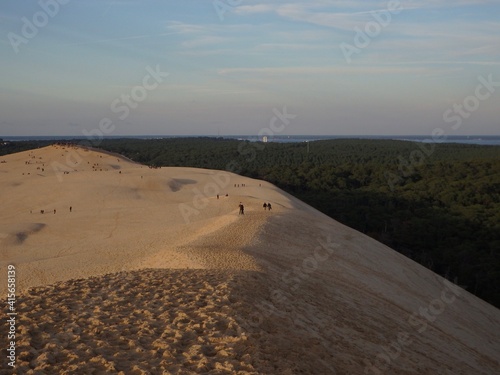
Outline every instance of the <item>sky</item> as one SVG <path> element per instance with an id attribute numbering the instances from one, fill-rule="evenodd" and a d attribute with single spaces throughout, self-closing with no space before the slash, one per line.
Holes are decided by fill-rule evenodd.
<path id="1" fill-rule="evenodd" d="M 181 0 L 4 0 L 0 5 L 0 136 L 55 135 L 59 136 L 182 135 L 429 135 L 440 132 L 446 135 L 500 135 L 500 0 L 392 0 L 388 1 L 332 0 Z"/>

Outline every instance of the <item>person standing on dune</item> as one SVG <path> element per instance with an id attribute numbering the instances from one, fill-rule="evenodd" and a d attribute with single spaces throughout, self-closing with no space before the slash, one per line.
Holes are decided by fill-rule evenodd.
<path id="1" fill-rule="evenodd" d="M 239 208 L 239 215 L 244 215 L 244 206 L 240 201 Z"/>

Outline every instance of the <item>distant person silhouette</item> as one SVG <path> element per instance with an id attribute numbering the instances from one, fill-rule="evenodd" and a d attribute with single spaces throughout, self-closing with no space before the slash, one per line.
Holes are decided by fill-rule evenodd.
<path id="1" fill-rule="evenodd" d="M 264 203 L 263 206 L 264 210 L 268 209 L 267 208 L 267 203 Z"/>
<path id="2" fill-rule="evenodd" d="M 240 201 L 239 208 L 239 215 L 244 215 L 244 206 Z"/>
<path id="3" fill-rule="evenodd" d="M 267 206 L 269 211 L 271 211 L 272 208 L 271 203 L 268 203 Z"/>

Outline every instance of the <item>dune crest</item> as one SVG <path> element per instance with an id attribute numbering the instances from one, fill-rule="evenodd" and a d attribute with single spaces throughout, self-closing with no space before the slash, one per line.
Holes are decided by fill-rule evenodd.
<path id="1" fill-rule="evenodd" d="M 18 301 L 17 373 L 92 373 L 149 374 L 494 374 L 500 367 L 500 314 L 499 310 L 387 247 L 331 219 L 270 184 L 226 172 L 189 168 L 149 168 L 112 154 L 58 145 L 3 157 L 7 162 L 0 164 L 0 188 L 9 198 L 0 214 L 2 294 L 6 289 L 7 264 L 16 265 Z M 273 211 L 263 210 L 263 202 L 272 202 Z M 240 201 L 245 205 L 245 215 L 237 214 Z M 11 373 L 3 366 L 0 373 Z"/>

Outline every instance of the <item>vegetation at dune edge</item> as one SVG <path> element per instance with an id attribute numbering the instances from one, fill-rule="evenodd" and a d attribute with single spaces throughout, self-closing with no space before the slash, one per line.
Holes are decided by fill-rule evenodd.
<path id="1" fill-rule="evenodd" d="M 305 143 L 267 143 L 200 137 L 147 140 L 131 139 L 99 140 L 99 147 L 105 150 L 119 153 L 135 161 L 154 166 L 184 166 L 228 170 L 250 177 L 262 179 L 272 183 L 335 219 L 366 234 L 460 285 L 472 293 L 500 308 L 500 147 L 458 144 L 436 143 L 426 144 L 406 141 L 349 139 L 317 141 Z M 6 152 L 0 147 L 0 154 Z"/>

